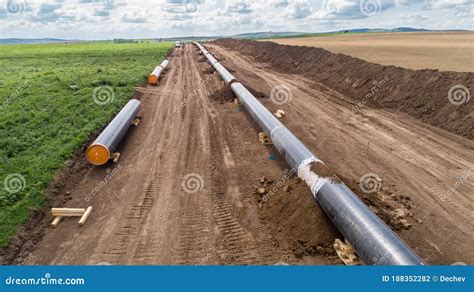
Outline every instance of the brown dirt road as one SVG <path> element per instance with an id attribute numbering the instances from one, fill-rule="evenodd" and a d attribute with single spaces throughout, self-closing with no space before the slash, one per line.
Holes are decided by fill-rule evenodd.
<path id="1" fill-rule="evenodd" d="M 42 237 L 30 252 L 19 245 L 9 263 L 32 264 L 127 264 L 141 265 L 186 264 L 202 265 L 215 264 L 341 264 L 329 247 L 339 235 L 314 201 L 306 187 L 295 178 L 289 179 L 283 176 L 286 165 L 272 147 L 261 146 L 256 138 L 259 130 L 245 112 L 231 103 L 222 103 L 209 97 L 223 87 L 217 75 L 203 73 L 209 65 L 200 61 L 195 49 L 188 45 L 172 54 L 170 69 L 159 87 L 142 87 L 142 124 L 130 131 L 120 150 L 123 155 L 117 164 L 99 168 L 87 166 L 82 172 L 70 173 L 61 186 L 62 192 L 70 192 L 66 207 L 94 206 L 94 211 L 85 226 L 78 228 L 76 220 L 65 220 L 56 228 L 46 228 Z M 300 139 L 334 170 L 348 182 L 357 181 L 364 173 L 375 173 L 383 179 L 383 191 L 368 195 L 363 199 L 390 224 L 424 258 L 431 264 L 474 263 L 471 243 L 474 238 L 472 159 L 473 142 L 415 120 L 405 115 L 370 108 L 362 114 L 354 115 L 351 110 L 352 102 L 344 96 L 300 76 L 277 73 L 263 64 L 228 49 L 212 46 L 212 51 L 246 85 L 269 96 L 273 85 L 284 85 L 291 89 L 292 98 L 289 104 L 276 106 L 268 99 L 261 99 L 270 110 L 284 109 L 288 115 L 282 120 Z M 278 188 L 274 195 L 260 205 L 254 190 L 263 175 L 292 188 Z M 412 228 L 395 228 L 401 222 L 399 216 L 410 222 Z M 188 193 L 182 189 L 183 178 L 188 178 L 193 175 L 187 182 Z M 413 215 L 394 216 L 399 210 Z M 50 222 L 51 217 L 46 216 L 43 221 Z M 98 193 L 90 195 L 98 187 Z"/>
<path id="2" fill-rule="evenodd" d="M 280 176 L 282 172 L 280 165 L 268 159 L 269 150 L 258 143 L 256 131 L 248 121 L 245 115 L 232 104 L 221 104 L 209 98 L 211 94 L 221 88 L 222 84 L 217 75 L 205 74 L 206 63 L 199 62 L 196 50 L 188 45 L 182 51 L 177 49 L 171 58 L 170 69 L 159 87 L 142 87 L 142 123 L 130 132 L 121 149 L 122 157 L 116 166 L 111 164 L 104 168 L 88 167 L 85 174 L 69 174 L 62 189 L 69 192 L 72 199 L 66 203 L 66 207 L 93 205 L 94 209 L 92 215 L 84 227 L 78 228 L 76 220 L 65 220 L 56 229 L 47 228 L 44 237 L 32 253 L 21 251 L 13 263 L 40 264 L 136 264 L 140 265 L 163 264 L 273 264 L 281 262 L 294 263 L 298 261 L 288 249 L 280 246 L 268 230 L 268 224 L 259 219 L 254 191 L 254 187 L 259 177 L 266 175 Z M 182 185 L 184 177 L 190 177 L 187 187 L 196 193 L 184 192 Z M 323 263 L 334 262 L 335 256 L 322 257 L 315 260 Z M 99 186 L 99 191 L 95 196 L 90 193 Z M 327 221 L 327 228 L 334 229 Z M 49 215 L 45 220 L 51 220 Z"/>

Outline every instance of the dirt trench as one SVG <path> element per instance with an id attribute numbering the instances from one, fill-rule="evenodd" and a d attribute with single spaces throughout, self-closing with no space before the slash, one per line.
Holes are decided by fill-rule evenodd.
<path id="1" fill-rule="evenodd" d="M 363 112 L 367 106 L 387 109 L 396 112 L 404 113 L 429 124 L 470 139 L 474 139 L 474 102 L 469 102 L 474 91 L 474 72 L 445 72 L 437 70 L 412 70 L 399 67 L 380 65 L 342 54 L 336 54 L 321 48 L 301 46 L 280 45 L 272 42 L 242 41 L 231 39 L 222 39 L 213 42 L 217 45 L 231 49 L 248 56 L 253 57 L 273 70 L 284 73 L 301 75 L 317 83 L 321 83 L 343 94 L 354 102 L 352 109 L 354 113 Z"/>
<path id="2" fill-rule="evenodd" d="M 357 103 L 357 96 L 343 94 L 323 83 L 306 77 L 305 73 L 293 74 L 279 70 L 246 48 L 242 51 L 215 44 L 206 44 L 207 48 L 245 85 L 265 94 L 270 98 L 259 100 L 272 112 L 282 109 L 286 114 L 282 121 L 297 137 L 335 172 L 378 215 L 423 258 L 430 264 L 451 264 L 455 262 L 473 263 L 474 259 L 470 242 L 474 238 L 473 191 L 474 163 L 472 157 L 473 141 L 433 126 L 402 112 L 378 107 L 364 107 L 364 111 L 354 112 L 353 108 Z M 304 250 L 321 233 L 328 233 L 330 229 L 320 228 L 316 231 L 303 229 L 318 212 L 310 207 L 311 198 L 308 190 L 304 188 L 292 195 L 276 195 L 266 204 L 270 217 L 281 216 L 288 228 L 278 222 L 277 226 L 286 231 L 283 235 L 301 241 Z M 376 184 L 376 189 L 363 192 L 360 185 L 366 181 Z M 321 223 L 313 223 L 317 226 L 325 226 Z M 243 47 L 248 42 L 242 42 Z"/>
<path id="3" fill-rule="evenodd" d="M 170 68 L 158 87 L 143 86 L 137 89 L 142 95 L 142 124 L 130 131 L 120 147 L 121 157 L 118 163 L 97 168 L 84 164 L 84 155 L 80 152 L 71 164 L 82 165 L 81 170 L 66 168 L 58 175 L 53 196 L 67 196 L 68 200 L 52 201 L 64 207 L 84 207 L 93 204 L 94 210 L 85 227 L 78 227 L 76 220 L 64 220 L 56 229 L 48 226 L 52 219 L 46 211 L 40 221 L 39 233 L 27 228 L 7 249 L 9 257 L 4 256 L 3 262 L 8 264 L 165 265 L 205 265 L 342 264 L 331 247 L 335 239 L 341 236 L 316 203 L 304 183 L 288 174 L 288 166 L 272 146 L 262 146 L 258 140 L 259 128 L 243 108 L 215 96 L 228 94 L 218 76 L 212 72 L 190 44 L 170 55 Z M 472 169 L 472 141 L 425 124 L 404 114 L 369 108 L 356 116 L 352 111 L 354 99 L 298 74 L 287 74 L 269 68 L 267 64 L 228 48 L 210 45 L 210 49 L 245 85 L 262 94 L 260 101 L 270 110 L 284 109 L 286 116 L 281 120 L 341 178 L 420 255 L 431 264 L 474 263 L 472 250 L 473 224 L 472 179 L 466 173 Z M 366 174 L 376 174 L 381 180 L 381 188 L 368 194 L 361 192 L 358 182 Z M 277 105 L 269 98 L 277 84 L 292 89 L 289 103 Z M 272 192 L 263 197 L 254 191 L 262 186 Z M 458 177 L 465 177 L 460 184 Z"/>

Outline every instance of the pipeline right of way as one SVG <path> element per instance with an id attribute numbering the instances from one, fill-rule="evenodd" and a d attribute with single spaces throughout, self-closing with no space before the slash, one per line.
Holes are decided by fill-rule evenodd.
<path id="1" fill-rule="evenodd" d="M 326 175 L 329 168 L 313 153 L 247 90 L 241 83 L 200 44 L 195 43 L 226 84 L 230 84 L 232 90 L 251 116 L 271 139 L 275 147 L 290 166 L 298 171 L 298 176 L 307 184 L 318 203 L 345 238 L 354 248 L 361 259 L 368 265 L 425 265 L 424 261 L 392 230 L 354 193 L 340 180 L 334 175 Z"/>

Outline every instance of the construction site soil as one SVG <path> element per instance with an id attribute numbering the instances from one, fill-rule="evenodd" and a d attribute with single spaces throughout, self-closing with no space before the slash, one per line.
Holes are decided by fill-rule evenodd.
<path id="1" fill-rule="evenodd" d="M 474 92 L 474 72 L 443 72 L 436 70 L 412 70 L 399 67 L 379 65 L 346 55 L 333 53 L 321 48 L 298 46 L 280 45 L 272 42 L 242 41 L 231 39 L 222 39 L 214 42 L 220 46 L 236 50 L 255 59 L 268 64 L 274 70 L 290 74 L 298 74 L 320 83 L 349 96 L 362 105 L 354 108 L 355 112 L 365 105 L 376 106 L 405 113 L 430 124 L 471 139 L 474 138 L 474 103 L 469 101 L 470 93 Z M 460 96 L 451 97 L 457 101 L 464 99 L 464 104 L 451 104 L 449 97 L 451 87 L 461 85 L 467 88 L 468 92 L 457 91 Z M 452 91 L 452 96 L 457 92 Z"/>
<path id="2" fill-rule="evenodd" d="M 84 155 L 87 144 L 68 161 L 47 191 L 48 203 L 44 210 L 36 210 L 32 219 L 20 229 L 17 235 L 3 251 L 3 264 L 167 265 L 270 265 L 343 264 L 332 247 L 336 238 L 344 239 L 315 201 L 306 185 L 297 178 L 273 146 L 262 146 L 258 139 L 259 128 L 242 106 L 234 104 L 232 93 L 202 59 L 196 48 L 188 44 L 170 55 L 170 68 L 158 87 L 143 85 L 136 89 L 142 104 L 141 125 L 131 129 L 119 147 L 121 157 L 117 164 L 95 167 L 87 164 Z M 414 71 L 378 65 L 312 48 L 296 48 L 256 42 L 221 40 L 205 46 L 271 111 L 284 110 L 282 122 L 310 149 L 343 181 L 378 215 L 429 264 L 474 263 L 472 243 L 474 239 L 473 190 L 472 131 L 472 103 L 453 108 L 444 102 L 450 85 L 460 83 L 472 89 L 472 73 Z M 78 227 L 76 220 L 63 220 L 56 229 L 49 226 L 52 220 L 48 207 L 79 207 L 93 206 L 94 210 L 84 227 Z M 362 107 L 359 103 L 371 84 L 386 76 L 390 78 L 375 95 L 385 97 Z M 376 178 L 377 188 L 365 193 L 359 181 L 368 174 Z M 272 97 L 275 87 L 287 88 L 285 103 L 275 103 Z M 436 117 L 445 119 L 446 127 L 436 122 Z M 430 91 L 431 99 L 420 93 Z"/>

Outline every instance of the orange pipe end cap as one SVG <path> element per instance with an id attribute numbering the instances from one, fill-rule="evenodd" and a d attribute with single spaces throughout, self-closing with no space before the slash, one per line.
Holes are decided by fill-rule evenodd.
<path id="1" fill-rule="evenodd" d="M 148 83 L 151 85 L 156 85 L 158 83 L 158 79 L 157 76 L 153 75 L 150 75 L 148 79 Z"/>
<path id="2" fill-rule="evenodd" d="M 106 164 L 110 158 L 110 152 L 108 148 L 102 145 L 96 144 L 89 146 L 86 153 L 86 157 L 89 162 L 94 165 L 98 165 L 98 166 Z"/>

